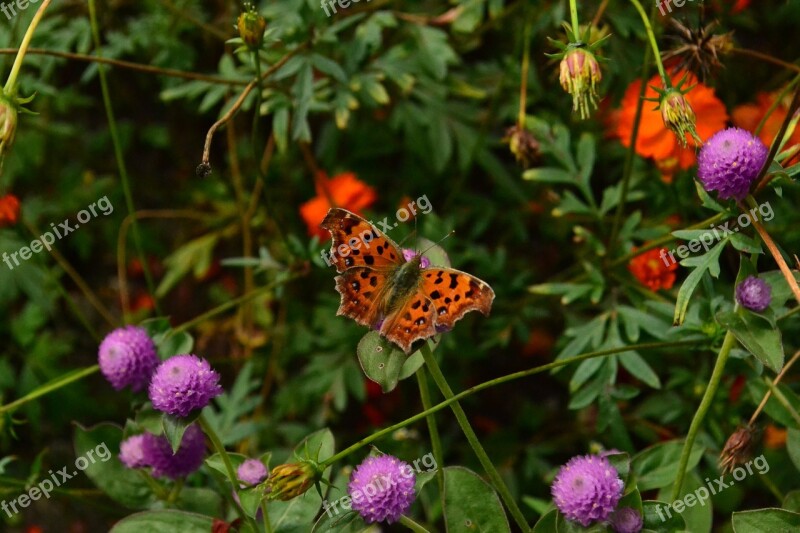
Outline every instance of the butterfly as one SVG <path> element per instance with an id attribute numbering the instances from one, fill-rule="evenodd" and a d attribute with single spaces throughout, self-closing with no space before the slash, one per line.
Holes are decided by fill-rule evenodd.
<path id="1" fill-rule="evenodd" d="M 320 225 L 332 235 L 332 248 L 326 262 L 334 264 L 339 275 L 335 277 L 336 288 L 342 297 L 337 316 L 346 316 L 365 326 L 378 330 L 382 336 L 399 346 L 408 355 L 414 342 L 448 330 L 469 311 L 477 310 L 488 317 L 495 294 L 487 283 L 469 274 L 450 268 L 422 266 L 423 256 L 418 254 L 407 261 L 397 244 L 365 219 L 345 209 L 331 208 Z"/>

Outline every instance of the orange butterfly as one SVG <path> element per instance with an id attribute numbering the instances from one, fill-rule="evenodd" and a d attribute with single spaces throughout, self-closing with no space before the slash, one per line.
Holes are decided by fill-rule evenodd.
<path id="1" fill-rule="evenodd" d="M 353 318 L 357 323 L 378 330 L 380 334 L 396 344 L 408 355 L 414 342 L 448 330 L 469 311 L 477 310 L 488 317 L 495 294 L 490 286 L 474 276 L 451 268 L 423 267 L 421 254 L 406 260 L 399 246 L 371 224 L 356 214 L 340 208 L 331 208 L 320 226 L 331 233 L 333 243 L 329 258 L 341 275 L 335 276 L 336 288 L 342 298 L 337 314 Z"/>

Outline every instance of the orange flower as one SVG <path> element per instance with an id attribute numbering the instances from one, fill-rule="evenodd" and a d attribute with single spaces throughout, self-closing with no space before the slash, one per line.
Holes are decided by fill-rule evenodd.
<path id="1" fill-rule="evenodd" d="M 350 172 L 341 173 L 329 179 L 325 173 L 321 172 L 317 177 L 316 184 L 317 196 L 306 202 L 300 206 L 300 213 L 308 228 L 309 236 L 317 235 L 322 242 L 330 238 L 329 233 L 319 227 L 326 214 L 331 207 L 340 207 L 359 214 L 361 210 L 368 208 L 376 201 L 377 195 L 374 189 L 358 179 L 354 173 Z"/>
<path id="2" fill-rule="evenodd" d="M 754 133 L 758 125 L 778 97 L 779 92 L 770 93 L 762 92 L 756 96 L 756 103 L 744 104 L 736 107 L 732 113 L 732 121 L 734 125 Z M 759 134 L 760 139 L 764 142 L 766 146 L 770 146 L 780 130 L 781 126 L 787 115 L 790 102 L 786 97 L 767 119 Z M 800 144 L 800 128 L 796 128 L 786 147 L 796 144 Z"/>
<path id="3" fill-rule="evenodd" d="M 787 430 L 771 424 L 768 424 L 765 428 L 763 441 L 765 447 L 773 449 L 784 447 L 787 439 Z"/>
<path id="4" fill-rule="evenodd" d="M 670 182 L 673 174 L 679 169 L 687 169 L 696 162 L 695 150 L 696 144 L 690 135 L 686 137 L 688 146 L 684 149 L 674 133 L 665 126 L 660 110 L 655 110 L 656 104 L 645 101 L 643 109 L 635 150 L 640 156 L 653 158 L 661 171 L 666 182 Z M 700 138 L 704 141 L 726 126 L 728 115 L 723 104 L 715 95 L 714 90 L 696 81 L 696 77 L 689 73 L 685 83 L 687 87 L 698 84 L 684 96 L 691 106 L 696 116 L 696 131 Z M 624 146 L 629 147 L 642 80 L 635 80 L 627 88 L 617 115 L 614 134 L 618 137 Z M 659 95 L 652 86 L 663 87 L 659 76 L 657 74 L 648 81 L 645 97 L 658 99 Z M 672 79 L 675 84 L 684 76 L 685 71 L 681 71 L 673 75 Z"/>
<path id="5" fill-rule="evenodd" d="M 639 255 L 630 260 L 628 268 L 636 279 L 651 290 L 656 291 L 660 289 L 670 289 L 674 284 L 676 277 L 675 271 L 678 267 L 677 263 L 672 261 L 666 248 L 655 248 Z"/>
<path id="6" fill-rule="evenodd" d="M 8 194 L 0 198 L 0 228 L 14 225 L 18 221 L 20 210 L 20 203 L 16 196 Z"/>

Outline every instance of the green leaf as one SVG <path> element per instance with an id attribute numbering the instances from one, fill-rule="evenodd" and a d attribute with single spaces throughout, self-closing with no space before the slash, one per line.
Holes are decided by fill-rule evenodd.
<path id="1" fill-rule="evenodd" d="M 162 426 L 163 432 L 172 447 L 173 454 L 176 453 L 181 444 L 185 430 L 196 420 L 200 413 L 196 413 L 195 416 L 184 418 L 180 418 L 165 414 L 162 418 Z"/>
<path id="2" fill-rule="evenodd" d="M 540 167 L 526 170 L 523 174 L 523 178 L 527 180 L 543 183 L 558 184 L 576 184 L 576 180 L 573 174 L 559 168 L 553 167 Z"/>
<path id="3" fill-rule="evenodd" d="M 205 459 L 205 463 L 208 467 L 213 469 L 220 473 L 225 479 L 228 479 L 228 472 L 222 459 L 218 453 L 215 453 Z M 235 471 L 247 458 L 245 455 L 236 453 L 228 452 L 228 456 L 230 459 Z"/>
<path id="4" fill-rule="evenodd" d="M 196 279 L 201 278 L 207 272 L 211 265 L 214 247 L 219 239 L 219 233 L 209 233 L 188 242 L 177 249 L 163 260 L 167 269 L 165 274 L 156 290 L 156 297 L 162 298 L 183 278 L 190 272 L 193 272 Z"/>
<path id="5" fill-rule="evenodd" d="M 712 524 L 713 508 L 710 492 L 696 473 L 692 472 L 686 476 L 679 498 L 674 502 L 670 512 L 681 515 L 686 525 L 686 530 L 692 533 L 710 533 Z M 660 500 L 670 498 L 673 485 L 661 489 L 656 497 Z M 677 501 L 682 502 L 675 509 Z"/>
<path id="6" fill-rule="evenodd" d="M 635 351 L 630 351 L 618 355 L 618 358 L 623 367 L 629 371 L 632 375 L 645 383 L 649 386 L 655 389 L 661 389 L 661 384 L 660 379 L 647 362 Z"/>
<path id="7" fill-rule="evenodd" d="M 782 508 L 794 512 L 800 512 L 800 490 L 793 490 L 786 494 L 782 504 Z"/>
<path id="8" fill-rule="evenodd" d="M 779 328 L 771 325 L 767 320 L 753 313 L 745 312 L 741 315 L 731 311 L 721 311 L 716 317 L 719 324 L 733 333 L 737 340 L 754 356 L 765 365 L 774 371 L 778 373 L 783 366 L 785 356 Z"/>
<path id="9" fill-rule="evenodd" d="M 800 430 L 789 427 L 787 430 L 787 435 L 786 446 L 789 457 L 797 470 L 800 471 Z"/>
<path id="10" fill-rule="evenodd" d="M 557 531 L 558 511 L 556 510 L 552 510 L 540 518 L 533 528 L 532 533 L 553 533 Z"/>
<path id="11" fill-rule="evenodd" d="M 779 400 L 771 394 L 764 408 L 765 413 L 782 425 L 788 428 L 800 429 L 800 424 Z M 766 393 L 769 389 L 765 383 L 760 379 L 752 379 L 747 382 L 747 387 L 754 404 L 758 405 Z M 783 394 L 790 406 L 793 407 L 796 413 L 800 413 L 800 397 L 784 384 L 780 383 L 777 387 L 779 391 Z"/>
<path id="12" fill-rule="evenodd" d="M 369 331 L 360 341 L 357 348 L 358 360 L 366 376 L 380 385 L 384 393 L 388 393 L 396 387 L 400 380 L 404 365 L 409 358 L 402 350 L 375 331 Z"/>
<path id="13" fill-rule="evenodd" d="M 643 527 L 642 532 L 671 533 L 686 531 L 686 525 L 682 516 L 671 510 L 669 516 L 666 511 L 668 504 L 658 501 L 645 501 L 642 503 L 643 513 Z"/>
<path id="14" fill-rule="evenodd" d="M 694 266 L 695 268 L 687 277 L 680 289 L 678 293 L 673 319 L 674 325 L 680 325 L 684 322 L 689 303 L 692 295 L 705 273 L 708 272 L 714 277 L 718 277 L 720 269 L 719 264 L 719 257 L 727 242 L 727 238 L 717 244 L 707 253 L 699 257 L 689 258 L 682 261 L 680 264 L 687 267 Z"/>
<path id="15" fill-rule="evenodd" d="M 793 299 L 793 293 L 788 283 L 780 270 L 776 270 L 760 273 L 759 276 L 771 286 L 771 297 L 770 307 L 777 310 L 781 308 L 786 304 L 788 300 Z M 793 272 L 796 281 L 800 282 L 800 272 Z"/>
<path id="16" fill-rule="evenodd" d="M 444 508 L 445 524 L 448 531 L 468 532 L 472 531 L 497 533 L 510 532 L 510 527 L 503 507 L 497 495 L 491 486 L 473 472 L 463 467 L 445 467 L 444 472 L 445 477 L 444 498 Z"/>
<path id="17" fill-rule="evenodd" d="M 217 492 L 208 488 L 184 487 L 181 491 L 177 504 L 180 509 L 185 511 L 192 512 L 213 517 L 221 516 L 222 510 L 222 496 Z"/>
<path id="18" fill-rule="evenodd" d="M 75 428 L 74 441 L 76 457 L 86 456 L 91 450 L 96 456 L 98 448 L 109 452 L 110 457 L 104 461 L 100 460 L 90 464 L 83 472 L 114 501 L 130 509 L 142 509 L 147 507 L 155 500 L 149 487 L 139 473 L 124 466 L 119 460 L 117 455 L 122 438 L 122 429 L 107 422 L 87 429 L 79 425 Z"/>
<path id="19" fill-rule="evenodd" d="M 796 531 L 800 530 L 800 514 L 781 509 L 772 508 L 748 511 L 734 512 L 732 516 L 732 524 L 734 533 L 772 533 Z"/>
<path id="20" fill-rule="evenodd" d="M 166 531 L 179 531 L 183 533 L 209 533 L 212 529 L 214 519 L 208 516 L 173 510 L 159 510 L 157 511 L 149 511 L 133 514 L 117 522 L 111 530 L 111 533 L 162 533 Z"/>
<path id="21" fill-rule="evenodd" d="M 642 492 L 653 489 L 665 487 L 674 483 L 683 446 L 683 441 L 674 440 L 654 445 L 644 450 L 635 456 L 632 461 L 632 469 L 637 477 L 637 487 Z M 705 450 L 703 445 L 695 443 L 691 451 L 689 460 L 686 466 L 687 471 L 693 469 L 699 462 Z"/>

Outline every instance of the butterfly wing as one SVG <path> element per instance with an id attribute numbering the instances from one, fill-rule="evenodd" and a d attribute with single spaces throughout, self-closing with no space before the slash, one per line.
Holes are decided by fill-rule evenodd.
<path id="1" fill-rule="evenodd" d="M 332 238 L 332 246 L 328 260 L 336 266 L 337 272 L 341 273 L 352 267 L 369 267 L 375 269 L 388 269 L 395 268 L 405 262 L 401 251 L 397 244 L 363 218 L 349 211 L 339 208 L 330 208 L 320 227 L 330 231 Z"/>
<path id="2" fill-rule="evenodd" d="M 336 288 L 341 296 L 340 306 L 337 312 L 337 316 L 346 316 L 354 320 L 361 325 L 375 328 L 383 317 L 383 308 L 384 296 L 391 270 L 386 269 L 380 270 L 362 266 L 348 268 L 345 272 L 335 278 Z"/>
<path id="3" fill-rule="evenodd" d="M 494 291 L 487 283 L 472 275 L 454 269 L 433 267 L 422 270 L 422 280 L 420 291 L 423 295 L 430 299 L 434 307 L 437 331 L 441 332 L 450 330 L 458 320 L 462 318 L 467 312 L 476 310 L 488 317 L 495 296 Z"/>
<path id="4" fill-rule="evenodd" d="M 410 353 L 412 344 L 417 340 L 429 338 L 436 334 L 436 320 L 434 303 L 418 289 L 398 310 L 387 316 L 382 325 L 380 331 L 382 335 L 399 346 L 406 354 Z"/>

